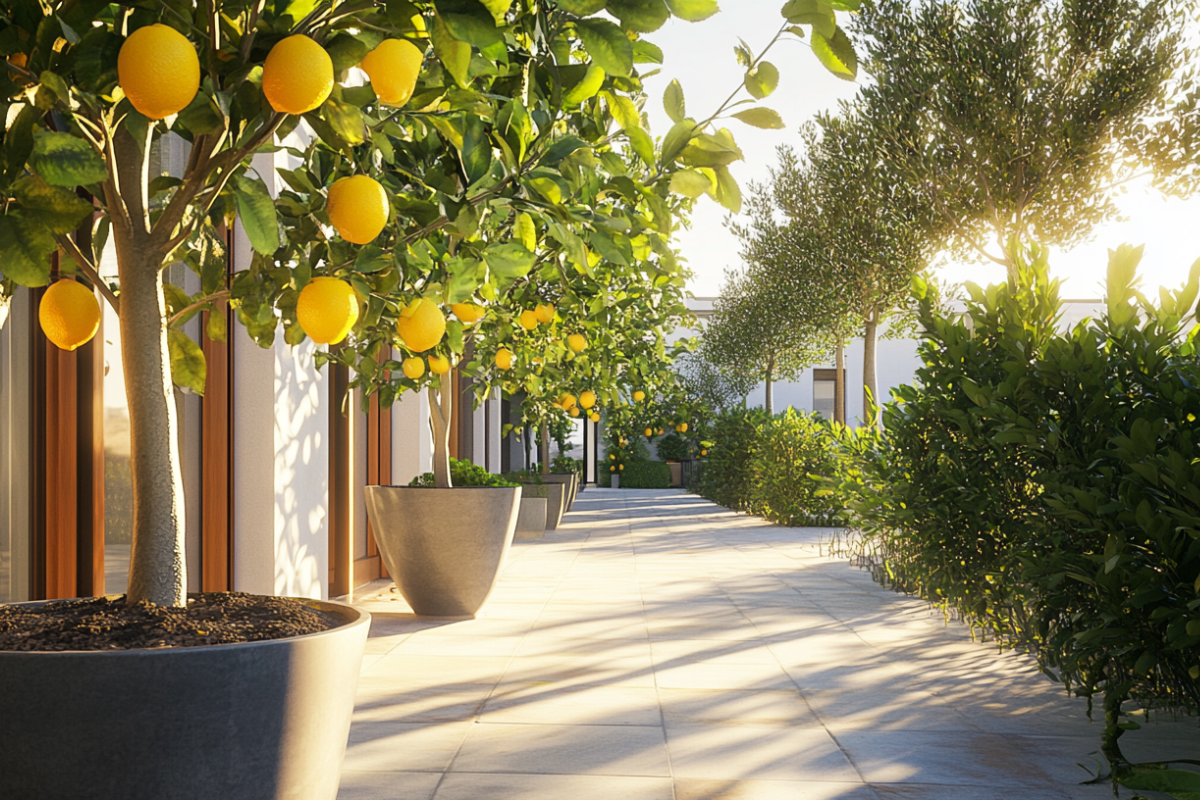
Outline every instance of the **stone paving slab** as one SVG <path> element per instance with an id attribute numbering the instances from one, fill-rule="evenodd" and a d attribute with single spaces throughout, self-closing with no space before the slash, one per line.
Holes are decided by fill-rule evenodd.
<path id="1" fill-rule="evenodd" d="M 1095 764 L 1100 726 L 1086 719 L 1086 702 L 1067 696 L 1026 658 L 971 641 L 965 627 L 931 613 L 924 603 L 880 588 L 863 572 L 828 554 L 829 529 L 773 527 L 682 492 L 589 488 L 560 527 L 539 540 L 514 544 L 494 595 L 476 620 L 449 622 L 417 618 L 386 581 L 359 592 L 356 603 L 374 615 L 338 800 L 1096 800 L 1113 796 L 1108 786 L 1079 786 L 1086 775 L 1076 764 Z M 1136 758 L 1200 757 L 1200 728 L 1195 720 L 1154 722 L 1122 741 Z"/>

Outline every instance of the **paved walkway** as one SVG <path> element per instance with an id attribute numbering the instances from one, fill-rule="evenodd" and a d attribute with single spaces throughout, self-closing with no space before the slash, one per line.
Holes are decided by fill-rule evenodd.
<path id="1" fill-rule="evenodd" d="M 583 493 L 562 527 L 539 541 L 515 544 L 497 590 L 477 620 L 437 623 L 413 617 L 402 600 L 382 586 L 361 603 L 375 615 L 339 797 L 343 800 L 886 800 L 1027 800 L 1112 797 L 1110 788 L 1076 786 L 1085 775 L 1076 763 L 1094 763 L 1099 728 L 1085 720 L 1085 703 L 1068 698 L 1026 660 L 971 641 L 962 625 L 947 626 L 920 602 L 883 590 L 867 574 L 821 552 L 826 530 L 774 527 L 676 491 L 590 490 Z M 1200 731 L 1194 721 L 1150 725 L 1129 750 L 1135 757 L 1200 756 Z"/>

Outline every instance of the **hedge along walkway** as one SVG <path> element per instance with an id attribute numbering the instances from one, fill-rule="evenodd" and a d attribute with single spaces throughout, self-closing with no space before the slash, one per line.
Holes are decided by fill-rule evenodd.
<path id="1" fill-rule="evenodd" d="M 477 620 L 441 624 L 417 618 L 383 585 L 361 603 L 375 615 L 339 797 L 345 800 L 703 800 L 728 797 L 743 800 L 918 800 L 1020 800 L 1112 797 L 1109 787 L 1075 785 L 1086 776 L 1076 763 L 1093 764 L 1100 728 L 1085 719 L 1086 702 L 1068 697 L 1023 657 L 997 654 L 993 647 L 971 642 L 965 628 L 930 613 L 924 603 L 879 588 L 867 574 L 821 552 L 829 530 L 773 527 L 678 491 L 591 489 L 582 494 L 562 528 L 539 541 L 515 544 L 493 598 Z M 1200 734 L 1194 721 L 1156 723 L 1127 737 L 1135 757 L 1200 756 Z"/>

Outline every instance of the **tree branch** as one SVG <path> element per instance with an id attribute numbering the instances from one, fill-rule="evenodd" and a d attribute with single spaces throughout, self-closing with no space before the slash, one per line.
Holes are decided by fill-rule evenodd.
<path id="1" fill-rule="evenodd" d="M 120 311 L 119 298 L 103 280 L 100 276 L 96 267 L 79 248 L 75 241 L 65 234 L 54 237 L 60 248 L 70 255 L 90 281 L 95 285 L 119 317 Z"/>

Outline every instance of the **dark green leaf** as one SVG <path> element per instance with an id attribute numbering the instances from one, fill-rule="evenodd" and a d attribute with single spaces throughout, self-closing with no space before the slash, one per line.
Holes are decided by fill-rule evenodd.
<path id="1" fill-rule="evenodd" d="M 535 255 L 526 249 L 523 245 L 513 242 L 509 242 L 504 244 L 492 245 L 485 250 L 484 257 L 489 269 L 502 289 L 528 274 L 535 261 Z"/>
<path id="2" fill-rule="evenodd" d="M 461 159 L 464 171 L 471 185 L 487 174 L 492 164 L 492 153 L 491 142 L 487 135 L 483 121 L 478 116 L 470 115 L 465 120 L 463 136 L 463 144 L 461 150 Z"/>
<path id="3" fill-rule="evenodd" d="M 36 135 L 30 161 L 30 167 L 50 185 L 71 187 L 91 185 L 105 180 L 107 172 L 104 162 L 88 143 L 66 132 L 44 132 Z"/>
<path id="4" fill-rule="evenodd" d="M 95 211 L 93 204 L 81 198 L 74 192 L 68 189 L 50 186 L 36 176 L 28 176 L 18 181 L 12 188 L 13 195 L 23 209 L 27 212 L 29 220 L 35 220 L 48 228 L 52 235 L 71 233 Z"/>
<path id="5" fill-rule="evenodd" d="M 33 287 L 43 286 L 50 282 L 51 256 L 57 247 L 47 228 L 35 220 L 14 212 L 0 216 L 0 274 L 22 286 Z"/>
<path id="6" fill-rule="evenodd" d="M 504 36 L 493 21 L 485 14 L 471 14 L 443 13 L 440 17 L 444 22 L 447 29 L 452 37 L 460 41 L 465 42 L 481 50 L 486 49 L 504 41 Z"/>
<path id="7" fill-rule="evenodd" d="M 471 49 L 470 45 L 453 37 L 440 17 L 435 17 L 431 36 L 435 54 L 442 63 L 446 70 L 460 87 L 466 88 L 470 82 Z"/>
<path id="8" fill-rule="evenodd" d="M 586 142 L 575 136 L 564 136 L 553 143 L 547 150 L 540 163 L 547 166 L 554 166 L 573 153 L 589 146 Z"/>
<path id="9" fill-rule="evenodd" d="M 266 186 L 260 178 L 244 174 L 233 181 L 233 190 L 236 200 L 238 218 L 249 239 L 252 249 L 264 255 L 272 255 L 281 245 L 278 218 L 274 203 Z"/>

